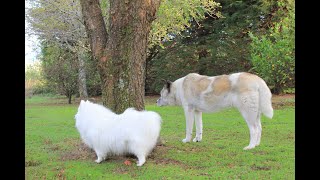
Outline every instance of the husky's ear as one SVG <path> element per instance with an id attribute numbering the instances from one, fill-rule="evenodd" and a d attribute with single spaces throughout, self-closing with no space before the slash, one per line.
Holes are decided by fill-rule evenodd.
<path id="1" fill-rule="evenodd" d="M 172 84 L 172 82 L 168 80 L 166 82 L 166 87 L 168 91 L 168 93 L 170 93 L 170 89 Z"/>
<path id="2" fill-rule="evenodd" d="M 170 90 L 172 82 L 168 80 L 162 79 L 160 80 L 164 82 L 164 88 L 168 89 L 169 94 L 170 92 Z"/>

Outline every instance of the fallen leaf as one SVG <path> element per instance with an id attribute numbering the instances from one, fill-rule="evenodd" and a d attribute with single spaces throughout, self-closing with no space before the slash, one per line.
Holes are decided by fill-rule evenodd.
<path id="1" fill-rule="evenodd" d="M 124 164 L 128 166 L 131 165 L 131 161 L 127 160 L 123 162 L 125 163 Z"/>

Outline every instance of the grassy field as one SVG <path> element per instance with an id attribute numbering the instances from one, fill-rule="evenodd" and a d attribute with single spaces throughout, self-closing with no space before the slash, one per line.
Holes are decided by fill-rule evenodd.
<path id="1" fill-rule="evenodd" d="M 74 117 L 79 103 L 77 99 L 73 104 L 69 105 L 64 97 L 53 97 L 34 96 L 26 99 L 25 110 L 25 173 L 26 179 L 295 179 L 295 118 L 294 97 L 273 99 L 275 109 L 274 118 L 270 120 L 262 115 L 262 136 L 260 146 L 244 152 L 243 148 L 249 144 L 249 129 L 237 109 L 229 109 L 216 113 L 203 115 L 203 141 L 196 143 L 191 142 L 186 144 L 181 142 L 185 135 L 185 121 L 182 107 L 156 107 L 155 102 L 157 97 L 147 97 L 146 102 L 146 109 L 158 112 L 163 118 L 161 133 L 162 145 L 157 146 L 147 159 L 146 163 L 141 167 L 136 167 L 136 158 L 132 156 L 111 157 L 99 164 L 93 162 L 96 158 L 95 153 L 82 144 L 78 133 L 75 127 Z M 131 165 L 123 164 L 127 160 L 131 161 Z M 94 100 L 99 103 L 99 98 Z"/>

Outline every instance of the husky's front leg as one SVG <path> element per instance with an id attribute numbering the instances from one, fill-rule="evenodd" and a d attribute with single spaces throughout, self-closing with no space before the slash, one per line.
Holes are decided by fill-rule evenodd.
<path id="1" fill-rule="evenodd" d="M 202 139 L 202 112 L 198 111 L 196 111 L 194 112 L 195 116 L 196 132 L 196 136 L 193 140 L 193 142 L 200 142 Z"/>
<path id="2" fill-rule="evenodd" d="M 186 138 L 182 140 L 183 143 L 190 142 L 190 141 L 192 137 L 192 132 L 194 120 L 194 109 L 189 106 L 184 106 L 184 109 L 186 121 Z"/>

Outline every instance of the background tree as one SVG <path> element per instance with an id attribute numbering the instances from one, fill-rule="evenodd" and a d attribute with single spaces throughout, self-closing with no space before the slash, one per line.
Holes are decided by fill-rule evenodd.
<path id="1" fill-rule="evenodd" d="M 244 1 L 222 0 L 217 0 L 221 5 L 220 11 L 223 18 L 217 18 L 213 15 L 206 15 L 205 19 L 198 22 L 192 21 L 190 27 L 181 32 L 179 36 L 171 36 L 171 41 L 163 41 L 163 47 L 155 46 L 151 55 L 147 62 L 146 94 L 158 94 L 163 86 L 161 79 L 175 80 L 191 72 L 196 72 L 207 75 L 215 75 L 228 74 L 233 72 L 246 71 L 259 74 L 254 67 L 252 60 L 251 62 L 252 53 L 250 44 L 253 40 L 248 36 L 251 31 L 259 40 L 259 37 L 269 33 L 269 29 L 282 19 L 288 15 L 288 11 L 283 8 L 279 8 L 277 1 L 271 0 Z M 291 72 L 286 85 L 282 84 L 281 86 L 286 89 L 294 87 L 294 70 L 291 65 L 286 64 L 282 67 Z M 288 46 L 283 43 L 276 48 L 293 48 L 294 44 Z M 294 39 L 294 30 L 285 35 Z M 261 75 L 263 78 L 267 78 L 275 79 L 275 76 L 266 77 Z M 256 49 L 262 44 L 256 43 Z M 290 24 L 294 26 L 292 17 Z M 270 88 L 274 87 L 269 81 Z M 287 7 L 289 2 L 285 2 Z M 288 55 L 293 55 L 292 51 Z"/>
<path id="2" fill-rule="evenodd" d="M 30 97 L 34 94 L 41 93 L 48 93 L 49 91 L 50 90 L 46 89 L 46 82 L 43 75 L 43 70 L 40 62 L 38 62 L 27 66 L 25 72 L 25 95 L 29 97 Z"/>
<path id="3" fill-rule="evenodd" d="M 161 79 L 175 80 L 191 72 L 196 72 L 200 74 L 212 76 L 241 71 L 247 71 L 251 68 L 251 64 L 249 60 L 250 53 L 246 45 L 250 43 L 250 39 L 247 35 L 247 31 L 251 30 L 255 31 L 259 28 L 259 24 L 262 22 L 259 17 L 261 11 L 260 6 L 261 2 L 257 1 L 244 1 L 218 0 L 222 7 L 219 10 L 224 18 L 219 18 L 214 15 L 206 14 L 205 18 L 197 23 L 195 20 L 190 21 L 190 26 L 185 30 L 180 33 L 180 36 L 176 36 L 170 41 L 163 42 L 163 48 L 159 47 L 154 51 L 159 53 L 148 62 L 148 72 L 146 82 L 146 88 L 149 94 L 154 94 L 159 93 L 162 87 Z"/>
<path id="4" fill-rule="evenodd" d="M 283 93 L 285 89 L 294 87 L 295 81 L 295 7 L 294 1 L 290 0 L 281 0 L 276 3 L 276 9 L 275 13 L 281 18 L 272 24 L 272 26 L 267 34 L 259 36 L 252 33 L 250 35 L 252 42 L 250 45 L 251 55 L 251 59 L 253 66 L 253 70 L 263 78 L 265 79 L 267 83 L 275 94 L 279 94 Z"/>
<path id="5" fill-rule="evenodd" d="M 31 26 L 30 30 L 27 31 L 28 33 L 37 35 L 41 42 L 42 41 L 50 42 L 54 43 L 61 48 L 67 49 L 72 52 L 76 54 L 79 62 L 78 80 L 80 99 L 87 99 L 88 95 L 87 88 L 86 84 L 87 84 L 85 64 L 85 58 L 89 51 L 84 25 L 83 25 L 79 1 L 75 0 L 58 0 L 54 1 L 48 0 L 30 0 L 28 1 L 31 5 L 31 8 L 27 9 L 27 15 L 26 17 Z"/>
<path id="6" fill-rule="evenodd" d="M 46 80 L 49 84 L 57 93 L 65 95 L 68 99 L 68 103 L 71 104 L 72 96 L 76 94 L 77 90 L 78 83 L 77 78 L 78 80 L 78 63 L 77 56 L 72 52 L 55 45 L 56 44 L 51 44 L 47 42 L 43 42 L 42 54 L 41 59 L 44 76 Z"/>
<path id="7" fill-rule="evenodd" d="M 128 107 L 134 107 L 140 110 L 144 109 L 144 100 L 145 70 L 149 35 L 152 23 L 157 18 L 156 13 L 160 5 L 160 0 L 140 1 L 142 0 L 126 1 L 128 0 L 109 1 L 108 27 L 105 26 L 104 19 L 102 15 L 102 11 L 98 0 L 81 0 L 82 11 L 94 58 L 97 62 L 102 83 L 103 99 L 104 104 L 117 112 L 121 112 Z M 185 5 L 193 5 L 197 4 L 202 6 L 194 7 L 195 13 L 187 16 L 188 12 L 191 13 L 190 9 L 185 9 L 179 6 L 174 6 L 180 3 L 170 3 L 174 1 L 163 1 L 170 4 L 172 9 L 164 8 L 170 12 L 175 8 L 177 17 L 184 17 L 189 21 L 191 16 L 198 17 L 206 11 L 205 7 L 211 5 L 209 1 L 197 1 L 193 4 L 188 1 L 178 1 Z M 154 37 L 164 38 L 165 33 L 161 33 L 160 28 L 155 30 L 159 35 L 153 33 Z M 182 28 L 175 25 L 189 25 L 186 23 L 172 23 L 177 27 L 172 29 L 179 32 Z M 170 32 L 169 26 L 167 28 L 163 32 Z M 170 22 L 170 18 L 165 19 Z"/>
<path id="8" fill-rule="evenodd" d="M 51 41 L 56 42 L 63 47 L 68 48 L 74 52 L 81 52 L 74 47 L 87 47 L 78 45 L 86 44 L 83 37 L 84 27 L 79 15 L 82 12 L 77 8 L 80 1 L 62 0 L 51 1 L 47 0 L 29 0 L 34 3 L 31 9 L 28 13 L 30 15 L 27 17 L 31 23 L 33 31 L 40 35 L 41 39 L 51 40 Z M 170 1 L 164 0 L 159 8 L 160 9 L 156 15 L 156 19 L 151 25 L 151 34 L 148 39 L 148 47 L 152 49 L 155 44 L 159 44 L 172 36 L 168 34 L 173 34 L 178 35 L 181 30 L 190 26 L 191 19 L 194 19 L 198 21 L 203 18 L 205 13 L 208 12 L 219 15 L 214 9 L 220 5 L 211 0 L 194 0 L 190 1 L 188 0 Z M 107 0 L 101 0 L 101 13 L 104 20 L 105 30 L 109 32 L 110 23 L 110 2 Z M 99 63 L 97 60 L 90 64 L 95 64 L 98 69 L 100 69 Z M 153 14 L 148 14 L 146 17 L 150 18 L 151 16 L 155 17 Z M 143 87 L 144 81 L 139 85 Z M 107 90 L 102 86 L 103 91 Z M 148 24 L 152 19 L 148 19 Z M 106 84 L 104 80 L 102 82 L 102 84 Z M 90 83 L 86 82 L 88 86 Z M 140 72 L 144 75 L 143 71 Z M 105 79 L 105 78 L 100 77 L 101 79 Z M 141 99 L 140 102 L 144 102 Z"/>
<path id="9" fill-rule="evenodd" d="M 97 60 L 100 74 L 103 85 L 103 103 L 118 113 L 122 112 L 129 107 L 134 107 L 139 110 L 144 109 L 144 76 L 147 47 L 148 34 L 157 9 L 161 1 L 134 1 L 120 0 L 116 1 L 110 0 L 109 26 L 109 35 L 107 33 L 101 10 L 99 0 L 81 0 L 82 10 L 88 36 L 90 41 L 91 49 L 93 53 L 93 57 Z"/>

